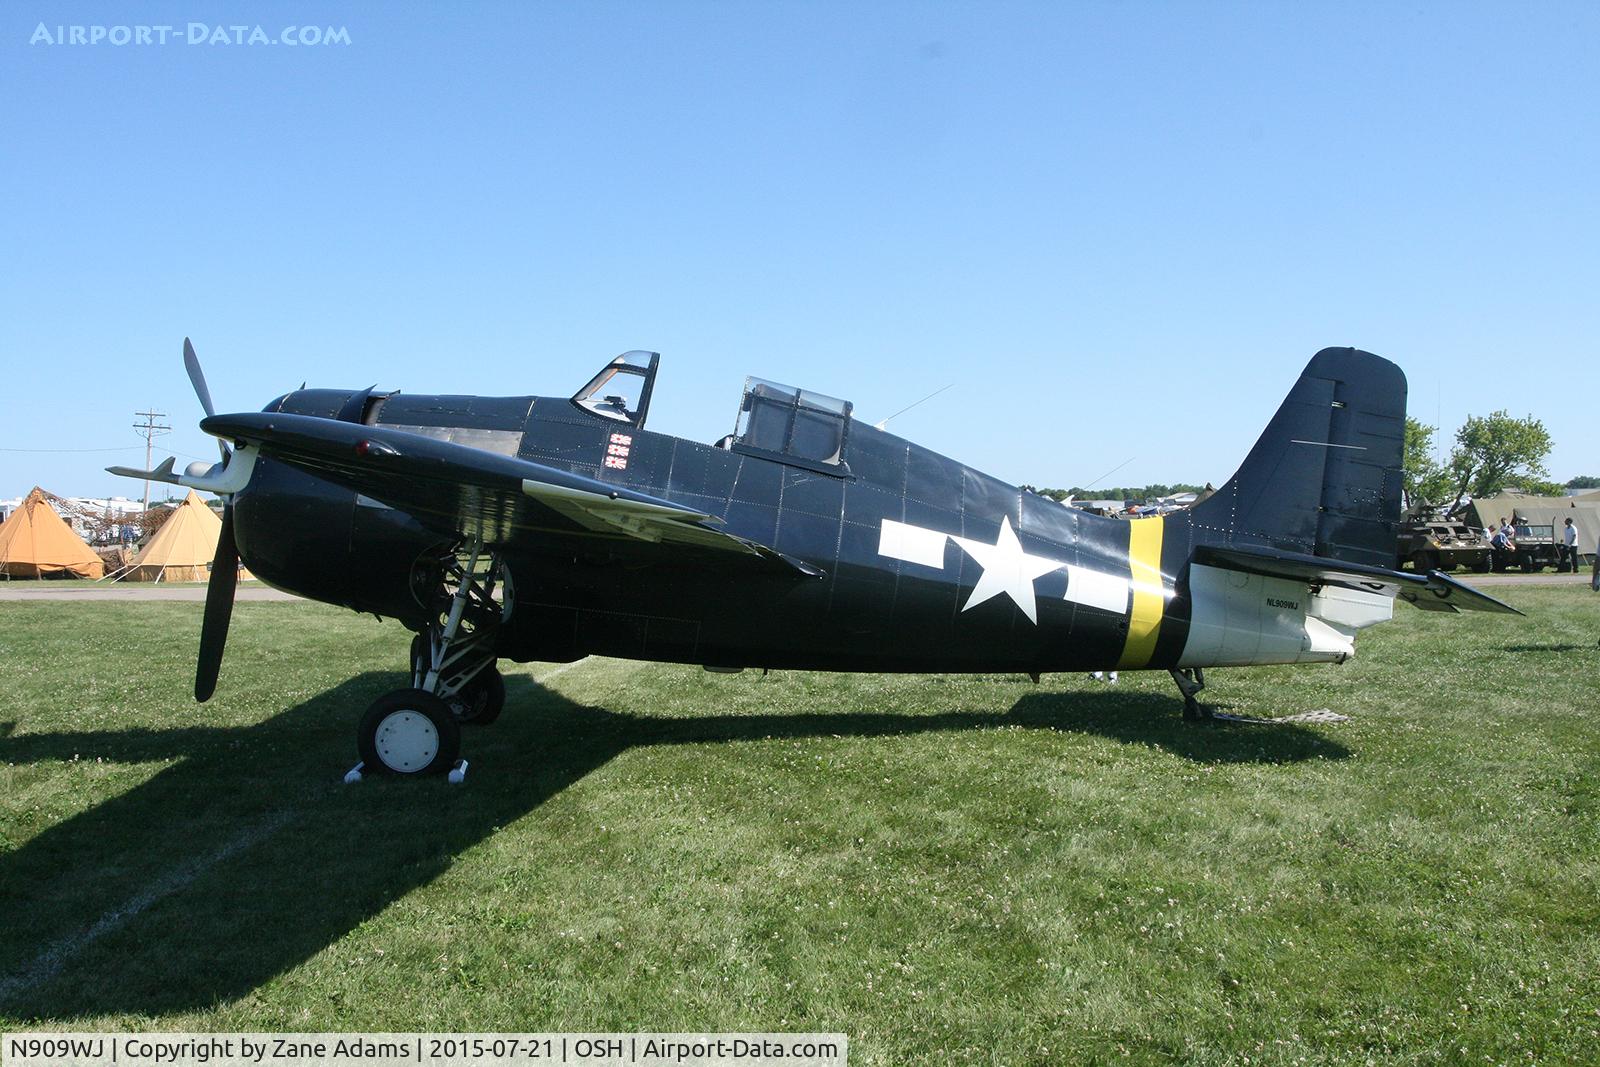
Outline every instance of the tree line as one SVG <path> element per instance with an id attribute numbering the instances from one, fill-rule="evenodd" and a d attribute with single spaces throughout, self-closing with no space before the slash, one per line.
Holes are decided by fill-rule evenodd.
<path id="1" fill-rule="evenodd" d="M 1403 497 L 1406 510 L 1423 505 L 1453 505 L 1464 497 L 1483 498 L 1511 488 L 1538 496 L 1561 496 L 1568 489 L 1600 489 L 1600 476 L 1580 475 L 1560 484 L 1551 480 L 1544 463 L 1554 444 L 1542 421 L 1532 416 L 1515 418 L 1502 409 L 1485 416 L 1470 416 L 1456 432 L 1450 455 L 1442 462 L 1434 458 L 1436 428 L 1410 416 L 1406 418 L 1403 463 Z M 1086 489 L 1077 485 L 1067 489 L 1021 486 L 1024 490 L 1059 501 L 1087 498 L 1144 501 L 1185 492 L 1203 492 L 1203 486 L 1187 483 Z"/>
<path id="2" fill-rule="evenodd" d="M 1464 497 L 1482 498 L 1513 488 L 1537 496 L 1562 496 L 1567 489 L 1600 488 L 1600 476 L 1578 476 L 1563 484 L 1552 481 L 1544 464 L 1554 442 L 1541 421 L 1533 417 L 1515 418 L 1502 409 L 1485 416 L 1470 416 L 1456 432 L 1451 454 L 1442 463 L 1433 457 L 1436 428 L 1408 415 L 1405 428 L 1403 493 L 1406 509 L 1425 504 L 1453 506 Z"/>

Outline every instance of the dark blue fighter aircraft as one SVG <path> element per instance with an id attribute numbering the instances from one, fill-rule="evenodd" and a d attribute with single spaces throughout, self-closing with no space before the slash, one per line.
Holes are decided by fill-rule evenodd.
<path id="1" fill-rule="evenodd" d="M 654 433 L 645 428 L 659 355 L 632 351 L 614 359 L 572 397 L 474 397 L 303 388 L 272 401 L 261 413 L 217 415 L 188 340 L 184 359 L 207 416 L 200 427 L 222 440 L 222 462 L 175 473 L 171 459 L 148 476 L 223 496 L 223 527 L 207 593 L 195 693 L 208 700 L 217 680 L 240 560 L 268 584 L 314 599 L 400 620 L 412 631 L 412 686 L 381 697 L 363 716 L 356 741 L 365 769 L 400 774 L 440 773 L 458 765 L 461 723 L 490 723 L 505 700 L 497 659 L 569 661 L 591 654 L 706 665 L 870 672 L 1042 672 L 1163 668 L 1179 683 L 1187 718 L 1210 716 L 1196 698 L 1209 666 L 1345 661 L 1361 628 L 1390 618 L 1396 596 L 1426 610 L 1515 610 L 1438 572 L 1420 575 L 1395 570 L 1407 382 L 1396 365 L 1358 349 L 1324 349 L 1311 360 L 1237 473 L 1212 496 L 1187 510 L 1135 521 L 1099 517 L 1033 495 L 854 418 L 848 401 L 748 378 L 735 432 L 711 444 Z"/>

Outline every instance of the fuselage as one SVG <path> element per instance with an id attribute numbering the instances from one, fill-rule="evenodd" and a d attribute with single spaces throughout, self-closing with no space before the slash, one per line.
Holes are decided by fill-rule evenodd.
<path id="1" fill-rule="evenodd" d="M 1473 593 L 1394 571 L 1405 400 L 1405 377 L 1394 364 L 1355 349 L 1323 349 L 1308 364 L 1234 475 L 1193 508 L 1135 521 L 1096 516 L 1020 489 L 886 431 L 854 421 L 848 402 L 748 378 L 736 433 L 712 443 L 673 437 L 645 429 L 658 355 L 634 351 L 614 359 L 573 397 L 487 397 L 302 389 L 273 401 L 261 416 L 208 419 L 209 426 L 239 446 L 238 463 L 182 482 L 229 494 L 240 556 L 259 578 L 307 597 L 401 620 L 417 632 L 438 628 L 446 573 L 459 573 L 458 548 L 487 545 L 506 588 L 492 643 L 498 657 L 565 661 L 591 654 L 736 667 L 938 672 L 1044 672 L 1341 661 L 1352 654 L 1358 630 L 1389 618 L 1403 582 L 1426 584 L 1428 600 L 1408 584 L 1405 599 L 1438 610 L 1511 610 Z"/>
<path id="2" fill-rule="evenodd" d="M 852 422 L 840 464 L 826 464 L 622 427 L 558 397 L 375 396 L 339 390 L 301 390 L 276 400 L 267 410 L 368 422 L 525 459 L 696 508 L 723 520 L 730 531 L 815 567 L 819 579 L 780 574 L 729 578 L 714 564 L 631 564 L 626 551 L 555 552 L 543 538 L 509 546 L 504 555 L 517 587 L 516 614 L 502 639 L 502 654 L 512 658 L 563 659 L 593 653 L 730 666 L 925 671 L 1057 671 L 1115 664 L 1125 667 L 1175 666 L 1188 636 L 1189 605 L 1178 576 L 1189 558 L 1186 514 L 1131 521 L 1097 516 L 1021 490 L 883 430 Z M 422 618 L 414 568 L 440 549 L 442 536 L 401 513 L 310 475 L 264 460 L 236 503 L 239 545 L 247 567 L 268 582 L 313 598 L 416 623 Z"/>

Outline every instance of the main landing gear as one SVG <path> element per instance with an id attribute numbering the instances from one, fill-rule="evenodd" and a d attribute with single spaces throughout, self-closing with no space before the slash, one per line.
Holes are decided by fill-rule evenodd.
<path id="1" fill-rule="evenodd" d="M 438 607 L 424 631 L 414 637 L 411 648 L 412 686 L 383 695 L 368 708 L 357 729 L 357 745 L 361 761 L 346 777 L 347 782 L 359 781 L 364 772 L 412 776 L 447 773 L 452 782 L 463 781 L 468 762 L 459 758 L 461 725 L 488 725 L 499 716 L 505 701 L 505 683 L 495 664 L 494 642 L 496 629 L 513 613 L 511 578 L 497 554 L 485 553 L 481 540 L 472 536 L 441 562 L 442 581 L 437 591 Z"/>
<path id="2" fill-rule="evenodd" d="M 1182 693 L 1184 700 L 1183 716 L 1186 721 L 1210 721 L 1213 717 L 1212 709 L 1201 705 L 1197 699 L 1197 694 L 1206 686 L 1202 667 L 1194 668 L 1172 668 L 1169 672 Z"/>

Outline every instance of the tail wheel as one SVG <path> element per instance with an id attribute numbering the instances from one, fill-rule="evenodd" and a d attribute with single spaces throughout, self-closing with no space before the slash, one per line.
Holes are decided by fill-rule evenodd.
<path id="1" fill-rule="evenodd" d="M 421 689 L 407 688 L 388 693 L 373 703 L 365 713 L 358 729 L 358 750 L 367 770 L 405 776 L 417 776 L 445 773 L 457 762 L 460 745 L 459 728 L 449 706 L 440 698 Z"/>

